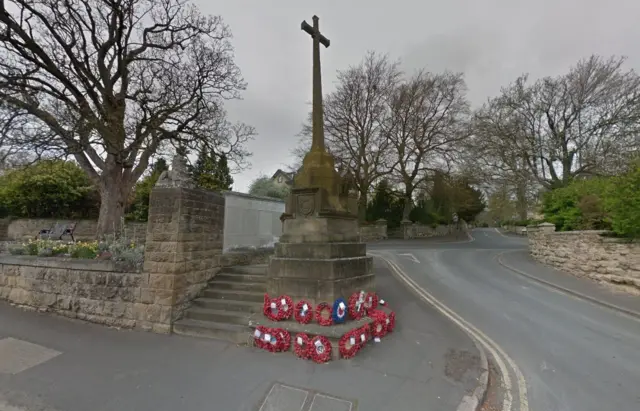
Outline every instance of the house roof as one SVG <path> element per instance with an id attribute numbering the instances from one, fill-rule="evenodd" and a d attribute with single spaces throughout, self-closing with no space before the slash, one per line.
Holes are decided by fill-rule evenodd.
<path id="1" fill-rule="evenodd" d="M 270 178 L 275 179 L 279 176 L 283 176 L 287 181 L 287 182 L 291 182 L 293 181 L 294 173 L 292 172 L 286 172 L 280 169 L 279 169 L 273 174 L 274 175 Z"/>

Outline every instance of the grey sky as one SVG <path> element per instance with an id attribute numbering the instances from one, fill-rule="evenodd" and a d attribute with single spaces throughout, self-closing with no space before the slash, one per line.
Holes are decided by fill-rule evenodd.
<path id="1" fill-rule="evenodd" d="M 236 191 L 246 191 L 251 180 L 263 173 L 268 174 L 290 162 L 290 151 L 297 141 L 296 136 L 310 107 L 311 91 L 311 40 L 300 28 L 303 18 L 310 22 L 314 14 L 320 16 L 320 29 L 331 41 L 331 48 L 322 50 L 323 92 L 330 92 L 334 86 L 336 71 L 358 63 L 367 50 L 374 50 L 400 59 L 406 73 L 424 67 L 432 71 L 453 70 L 464 71 L 472 104 L 478 105 L 525 71 L 536 77 L 563 73 L 580 58 L 593 54 L 628 56 L 628 67 L 640 70 L 640 24 L 640 2 L 636 0 L 474 0 L 450 0 L 446 2 L 427 2 L 416 0 L 331 0 L 317 1 L 285 0 L 245 0 L 212 2 L 195 0 L 203 12 L 222 16 L 233 31 L 236 59 L 249 85 L 243 99 L 228 106 L 230 117 L 256 126 L 259 136 L 248 146 L 254 154 L 251 169 L 234 177 Z"/>

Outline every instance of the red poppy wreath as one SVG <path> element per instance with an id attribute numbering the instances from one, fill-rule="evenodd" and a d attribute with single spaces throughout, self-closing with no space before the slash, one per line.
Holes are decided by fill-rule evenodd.
<path id="1" fill-rule="evenodd" d="M 311 303 L 305 300 L 300 300 L 295 307 L 294 313 L 294 317 L 296 321 L 302 324 L 307 324 L 312 321 L 313 317 L 313 311 Z"/>
<path id="2" fill-rule="evenodd" d="M 324 326 L 328 326 L 332 325 L 333 321 L 332 316 L 332 308 L 329 304 L 325 303 L 321 303 L 317 305 L 315 313 L 316 320 L 320 325 Z"/>
<path id="3" fill-rule="evenodd" d="M 332 347 L 330 341 L 326 337 L 322 336 L 316 336 L 311 340 L 310 347 L 310 357 L 314 362 L 319 363 L 324 363 L 329 361 L 331 357 L 331 353 Z"/>
<path id="4" fill-rule="evenodd" d="M 357 338 L 358 338 L 359 329 L 354 329 L 349 331 L 342 336 L 339 341 L 339 350 L 341 357 L 347 359 L 352 358 L 356 355 L 360 348 Z"/>
<path id="5" fill-rule="evenodd" d="M 295 338 L 294 345 L 294 353 L 300 358 L 309 359 L 311 354 L 310 348 L 310 344 L 311 340 L 306 333 L 298 333 Z"/>

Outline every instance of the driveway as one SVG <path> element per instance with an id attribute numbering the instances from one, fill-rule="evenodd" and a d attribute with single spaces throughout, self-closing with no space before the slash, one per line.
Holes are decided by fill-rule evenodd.
<path id="1" fill-rule="evenodd" d="M 389 259 L 415 284 L 462 319 L 473 332 L 478 332 L 494 350 L 507 371 L 512 397 L 512 410 L 555 411 L 640 411 L 640 320 L 540 283 L 531 278 L 541 278 L 550 283 L 556 281 L 563 287 L 576 287 L 580 292 L 622 307 L 640 307 L 637 297 L 614 294 L 587 281 L 573 278 L 533 262 L 526 253 L 527 239 L 503 235 L 494 229 L 477 229 L 472 232 L 473 240 L 459 243 L 439 243 L 435 240 L 406 242 L 378 243 L 369 247 L 370 251 Z M 527 275 L 522 275 L 506 268 L 497 261 L 500 254 L 512 267 Z"/>

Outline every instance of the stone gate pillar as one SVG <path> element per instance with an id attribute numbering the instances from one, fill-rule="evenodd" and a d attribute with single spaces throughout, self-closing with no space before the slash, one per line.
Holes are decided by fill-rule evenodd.
<path id="1" fill-rule="evenodd" d="M 171 332 L 173 322 L 180 317 L 187 304 L 205 287 L 207 283 L 220 269 L 220 257 L 222 253 L 224 218 L 224 197 L 217 193 L 194 188 L 190 182 L 181 175 L 180 165 L 176 166 L 175 158 L 171 171 L 161 177 L 151 193 L 150 197 L 143 277 L 141 287 L 141 302 L 147 304 L 145 321 L 149 323 L 147 327 L 159 332 Z"/>

